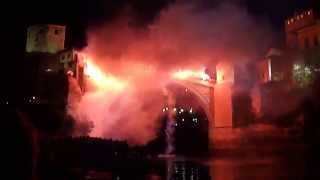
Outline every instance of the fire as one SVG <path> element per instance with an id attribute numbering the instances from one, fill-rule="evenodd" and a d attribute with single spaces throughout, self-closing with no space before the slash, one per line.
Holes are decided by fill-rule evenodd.
<path id="1" fill-rule="evenodd" d="M 199 79 L 204 81 L 208 81 L 210 80 L 210 76 L 203 70 L 193 71 L 195 70 L 181 70 L 174 72 L 172 75 L 174 79 L 182 80 L 191 79 L 189 78 Z"/>
<path id="2" fill-rule="evenodd" d="M 85 62 L 86 65 L 84 74 L 85 73 L 89 78 L 89 79 L 98 89 L 103 90 L 115 90 L 117 91 L 122 90 L 126 87 L 127 83 L 110 75 L 106 75 L 100 68 L 89 59 L 86 59 Z"/>

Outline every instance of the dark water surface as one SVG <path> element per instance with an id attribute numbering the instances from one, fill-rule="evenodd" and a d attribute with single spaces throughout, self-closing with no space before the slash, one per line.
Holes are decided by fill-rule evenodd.
<path id="1" fill-rule="evenodd" d="M 94 169 L 80 170 L 74 169 L 61 179 L 77 179 L 98 180 L 102 179 L 131 180 L 137 179 L 144 180 L 247 180 L 251 179 L 266 180 L 273 180 L 277 179 L 286 180 L 311 179 L 319 179 L 314 176 L 310 176 L 312 172 L 308 172 L 304 156 L 298 156 L 287 157 L 281 156 L 272 156 L 241 157 L 233 157 L 200 159 L 180 158 L 176 157 L 155 159 L 143 165 L 140 162 L 132 163 L 130 167 L 126 165 L 122 166 L 114 167 L 110 169 Z"/>

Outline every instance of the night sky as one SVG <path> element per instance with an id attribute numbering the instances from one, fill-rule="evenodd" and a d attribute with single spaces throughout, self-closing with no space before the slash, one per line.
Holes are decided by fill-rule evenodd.
<path id="1" fill-rule="evenodd" d="M 68 33 L 67 46 L 75 46 L 79 48 L 84 47 L 86 43 L 85 30 L 89 27 L 112 20 L 114 17 L 119 16 L 119 12 L 125 8 L 131 7 L 131 16 L 135 25 L 142 28 L 147 24 L 151 23 L 157 16 L 160 10 L 173 4 L 175 0 L 78 0 L 80 1 L 68 0 L 22 1 L 12 0 L 6 4 L 2 3 L 1 17 L 2 21 L 2 26 L 1 30 L 2 34 L 2 62 L 1 81 L 4 85 L 1 89 L 1 96 L 14 93 L 15 83 L 19 83 L 19 78 L 12 78 L 17 76 L 16 67 L 19 66 L 19 61 L 23 60 L 24 54 L 26 34 L 26 29 L 29 25 L 42 23 L 49 24 L 65 24 L 68 28 Z M 279 43 L 283 37 L 283 22 L 286 17 L 290 16 L 296 11 L 302 10 L 310 7 L 319 8 L 320 0 L 225 0 L 234 2 L 247 9 L 252 16 L 266 17 L 278 33 Z M 213 8 L 218 5 L 221 0 L 201 0 L 203 7 Z M 188 1 L 186 0 L 176 0 L 177 1 Z"/>

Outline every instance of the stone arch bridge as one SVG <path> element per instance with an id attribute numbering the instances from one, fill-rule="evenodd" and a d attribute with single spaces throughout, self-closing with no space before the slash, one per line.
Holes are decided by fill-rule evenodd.
<path id="1" fill-rule="evenodd" d="M 232 129 L 233 125 L 232 96 L 232 83 L 225 82 L 223 83 L 217 83 L 212 81 L 192 80 L 176 80 L 174 83 L 185 88 L 193 94 L 197 99 L 201 108 L 203 109 L 207 117 L 209 126 L 208 128 L 209 132 L 209 146 L 213 145 L 217 135 L 216 130 L 226 129 L 224 130 Z"/>

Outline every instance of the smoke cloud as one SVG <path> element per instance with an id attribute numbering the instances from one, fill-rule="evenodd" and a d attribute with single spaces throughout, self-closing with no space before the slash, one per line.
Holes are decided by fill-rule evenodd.
<path id="1" fill-rule="evenodd" d="M 135 26 L 128 10 L 112 22 L 107 22 L 103 25 L 89 28 L 88 33 L 88 45 L 83 51 L 105 72 L 129 83 L 123 91 L 98 91 L 92 90 L 86 93 L 79 102 L 77 110 L 73 112 L 79 121 L 84 119 L 93 122 L 94 127 L 89 135 L 128 141 L 132 144 L 145 144 L 156 136 L 159 126 L 159 117 L 166 102 L 162 90 L 170 81 L 170 72 L 181 69 L 210 67 L 221 61 L 227 61 L 239 63 L 256 59 L 272 44 L 272 33 L 266 20 L 252 17 L 243 7 L 230 3 L 223 3 L 216 7 L 205 8 L 195 1 L 177 1 L 176 3 L 162 10 L 152 24 L 142 26 Z"/>

